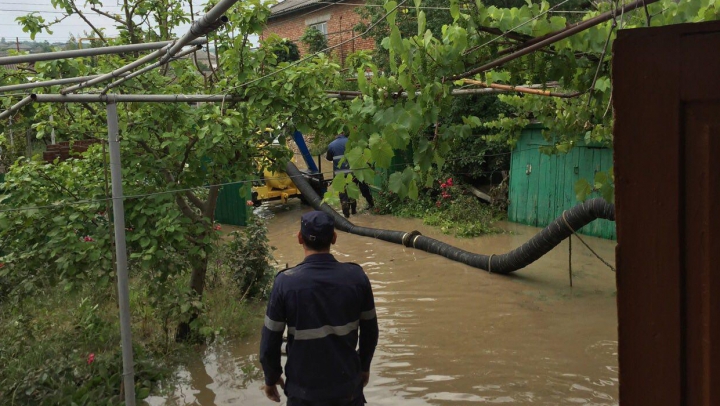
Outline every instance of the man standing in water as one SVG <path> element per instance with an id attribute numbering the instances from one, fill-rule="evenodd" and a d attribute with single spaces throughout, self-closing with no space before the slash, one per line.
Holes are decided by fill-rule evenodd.
<path id="1" fill-rule="evenodd" d="M 349 164 L 346 160 L 341 163 L 344 157 L 346 144 L 348 140 L 347 136 L 343 134 L 339 134 L 334 141 L 329 144 L 326 159 L 333 162 L 333 169 L 334 175 L 351 173 Z M 350 214 L 357 214 L 357 203 L 355 199 L 350 199 L 346 192 L 342 192 L 340 196 L 342 210 L 345 217 L 349 218 Z M 354 181 L 358 186 L 363 197 L 367 200 L 369 209 L 374 208 L 374 201 L 368 185 L 364 182 L 360 182 L 354 177 Z"/>
<path id="2" fill-rule="evenodd" d="M 295 267 L 281 272 L 276 277 L 267 308 L 260 348 L 260 358 L 265 378 L 264 393 L 271 401 L 280 402 L 280 396 L 277 388 L 278 384 L 288 397 L 287 406 L 360 406 L 364 403 L 363 388 L 368 384 L 370 366 L 379 335 L 373 295 L 370 280 L 358 264 L 338 262 L 330 252 L 330 246 L 336 242 L 333 217 L 321 211 L 313 211 L 302 215 L 298 242 L 304 247 L 305 259 Z M 285 367 L 286 382 L 282 380 L 281 347 L 286 326 L 288 334 L 287 345 L 287 361 Z"/>

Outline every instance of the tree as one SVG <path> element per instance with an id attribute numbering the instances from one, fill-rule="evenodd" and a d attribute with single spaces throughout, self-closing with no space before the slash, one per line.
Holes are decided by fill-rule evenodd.
<path id="1" fill-rule="evenodd" d="M 213 229 L 214 213 L 221 184 L 244 179 L 261 167 L 281 168 L 290 157 L 287 148 L 269 148 L 276 135 L 282 147 L 288 139 L 283 135 L 297 128 L 302 131 L 333 132 L 337 129 L 335 109 L 337 104 L 327 98 L 322 88 L 335 77 L 339 67 L 322 57 L 296 67 L 279 61 L 275 53 L 252 49 L 249 37 L 260 32 L 270 12 L 259 0 L 236 5 L 228 15 L 230 20 L 222 30 L 211 36 L 211 41 L 217 44 L 220 65 L 210 73 L 204 73 L 189 60 L 174 61 L 169 67 L 151 72 L 122 84 L 116 91 L 127 93 L 181 93 L 228 92 L 246 101 L 191 106 L 187 104 L 120 104 L 119 109 L 125 194 L 146 196 L 129 201 L 126 228 L 130 228 L 132 265 L 148 279 L 149 287 L 160 301 L 160 290 L 170 291 L 178 279 L 189 278 L 189 293 L 173 305 L 187 316 L 178 331 L 180 337 L 188 337 L 195 315 L 200 311 L 209 254 L 218 235 Z M 0 278 L 14 274 L 55 275 L 44 279 L 54 284 L 73 284 L 109 275 L 105 262 L 99 263 L 63 253 L 62 243 L 75 239 L 71 232 L 79 220 L 89 221 L 99 208 L 96 200 L 104 196 L 103 154 L 96 149 L 80 163 L 76 160 L 49 166 L 32 163 L 29 156 L 15 164 L 8 175 L 8 195 L 2 205 L 13 207 L 56 205 L 58 209 L 30 210 L 0 213 L 0 221 L 16 226 L 0 230 L 2 245 L 12 247 L 2 260 L 7 263 Z M 13 123 L 15 129 L 32 129 L 38 138 L 46 137 L 53 127 L 60 140 L 104 138 L 105 118 L 100 106 L 76 104 L 60 105 L 46 104 L 34 106 L 17 115 Z M 179 1 L 160 3 L 128 0 L 123 3 L 126 18 L 106 17 L 121 21 L 119 39 L 111 41 L 102 37 L 101 30 L 93 29 L 107 44 L 170 39 L 177 25 L 186 20 Z M 72 70 L 72 76 L 107 72 L 131 60 L 133 56 L 110 56 L 97 59 L 96 66 L 86 59 L 38 63 L 38 80 L 60 77 L 63 70 Z M 111 250 L 109 238 L 96 237 L 106 231 L 101 222 L 92 222 L 80 233 L 93 239 L 93 245 L 80 244 L 93 252 L 91 259 Z M 65 238 L 46 238 L 53 224 L 63 224 Z M 47 249 L 34 261 L 24 261 L 43 243 Z M 79 12 L 73 3 L 60 3 L 59 7 L 69 14 Z M 144 15 L 150 27 L 131 22 L 134 15 Z M 39 32 L 29 16 L 21 21 L 34 33 Z M 270 136 L 261 128 L 280 128 L 281 133 Z M 92 204 L 76 205 L 74 201 L 92 199 Z M 1 123 L 4 132 L 6 142 L 7 123 Z M 35 188 L 21 187 L 31 181 Z M 96 169 L 79 171 L 78 166 Z M 65 173 L 60 180 L 54 176 Z"/>
<path id="2" fill-rule="evenodd" d="M 479 0 L 471 4 L 451 0 L 448 11 L 452 22 L 442 26 L 440 34 L 429 29 L 428 18 L 421 1 L 414 1 L 417 31 L 404 35 L 400 27 L 399 8 L 407 3 L 391 1 L 385 4 L 386 35 L 380 44 L 388 51 L 388 69 L 384 71 L 371 62 L 356 73 L 364 97 L 353 101 L 346 119 L 350 125 L 350 141 L 346 155 L 353 168 L 379 167 L 387 169 L 394 149 L 413 148 L 413 164 L 390 177 L 390 189 L 402 195 L 416 196 L 419 186 L 431 184 L 445 166 L 452 140 L 460 136 L 466 136 L 482 126 L 492 131 L 484 140 L 512 144 L 529 120 L 539 120 L 547 129 L 544 134 L 556 143 L 544 153 L 565 153 L 580 139 L 612 145 L 610 52 L 616 29 L 718 19 L 719 7 L 710 1 L 686 2 L 663 0 L 631 13 L 618 13 L 609 21 L 557 42 L 550 47 L 488 71 L 473 74 L 471 69 L 522 46 L 523 42 L 563 29 L 569 21 L 565 14 L 551 13 L 551 4 L 545 1 L 509 8 L 490 6 Z M 453 89 L 475 83 L 522 85 L 557 81 L 557 93 L 565 93 L 568 97 L 556 97 L 507 94 L 499 98 L 515 112 L 485 123 L 473 115 L 464 116 L 461 124 L 441 121 L 452 108 L 451 93 Z M 589 19 L 616 6 L 612 1 L 582 4 L 580 19 Z M 610 200 L 612 177 L 611 173 L 597 177 L 591 189 L 603 189 Z M 369 170 L 356 171 L 357 178 L 366 179 L 371 175 Z M 338 190 L 347 180 L 337 178 Z M 369 79 L 364 73 L 366 69 L 374 73 Z M 403 92 L 407 92 L 407 98 L 398 97 Z"/>
<path id="3" fill-rule="evenodd" d="M 482 125 L 466 135 L 457 135 L 451 139 L 445 170 L 451 173 L 460 174 L 471 180 L 490 179 L 492 174 L 508 169 L 510 148 L 507 143 L 489 140 L 485 137 L 493 132 Z M 450 108 L 439 117 L 439 122 L 461 123 L 463 117 L 475 116 L 483 123 L 494 121 L 502 114 L 510 114 L 512 110 L 510 106 L 500 101 L 497 95 L 487 94 L 452 98 Z M 418 12 L 422 10 L 425 16 L 426 28 L 436 37 L 442 36 L 443 27 L 453 24 L 447 1 L 435 0 L 425 0 L 418 9 L 412 6 L 404 6 L 399 9 L 396 19 L 396 25 L 403 36 L 410 37 L 417 31 Z M 376 46 L 374 60 L 380 71 L 390 71 L 388 49 L 382 46 L 382 41 L 389 35 L 390 31 L 388 24 L 378 24 L 367 35 L 375 40 Z M 384 2 L 378 0 L 369 2 L 358 10 L 368 23 L 360 23 L 355 31 L 364 32 L 370 23 L 379 21 L 387 11 L 380 7 Z M 527 3 L 523 0 L 490 0 L 482 2 L 487 6 L 510 8 L 521 7 Z M 561 11 L 573 10 L 582 2 L 574 0 L 568 2 L 553 0 L 548 3 Z M 458 8 L 471 10 L 475 6 L 474 1 L 459 0 Z M 495 32 L 492 27 L 480 27 L 485 30 Z"/>
<path id="4" fill-rule="evenodd" d="M 324 50 L 328 47 L 327 37 L 315 27 L 311 26 L 308 27 L 300 38 L 300 41 L 306 45 L 310 54 L 314 54 L 320 52 Z"/>

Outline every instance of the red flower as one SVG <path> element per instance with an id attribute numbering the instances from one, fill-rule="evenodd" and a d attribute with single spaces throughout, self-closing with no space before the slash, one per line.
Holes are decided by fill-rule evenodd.
<path id="1" fill-rule="evenodd" d="M 87 360 L 87 364 L 89 365 L 93 363 L 95 359 L 95 355 L 94 353 L 90 353 L 88 356 Z"/>
<path id="2" fill-rule="evenodd" d="M 218 224 L 213 227 L 213 229 L 218 231 L 221 230 L 221 226 L 222 225 Z"/>
<path id="3" fill-rule="evenodd" d="M 94 240 L 89 236 L 85 236 L 84 238 L 83 236 L 83 241 L 88 242 L 93 242 Z"/>
<path id="4" fill-rule="evenodd" d="M 448 185 L 446 183 L 442 183 L 441 186 L 441 188 L 447 188 Z"/>
<path id="5" fill-rule="evenodd" d="M 448 178 L 446 182 L 448 186 L 453 186 L 453 180 L 452 178 Z"/>
<path id="6" fill-rule="evenodd" d="M 254 206 L 254 204 L 252 200 L 247 200 L 246 203 L 247 206 Z"/>

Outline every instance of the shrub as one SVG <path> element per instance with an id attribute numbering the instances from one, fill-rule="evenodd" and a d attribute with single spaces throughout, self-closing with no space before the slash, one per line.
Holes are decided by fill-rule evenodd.
<path id="1" fill-rule="evenodd" d="M 503 218 L 503 212 L 481 202 L 473 196 L 465 194 L 462 187 L 455 184 L 451 177 L 443 181 L 439 181 L 437 186 L 424 189 L 420 192 L 417 200 L 399 198 L 397 194 L 385 191 L 380 192 L 375 203 L 375 214 L 389 214 L 401 217 L 422 218 L 424 224 L 437 227 L 445 234 L 453 234 L 457 237 L 474 237 L 486 234 L 502 232 L 503 231 L 492 224 Z"/>
<path id="2" fill-rule="evenodd" d="M 304 33 L 300 38 L 300 41 L 305 44 L 308 48 L 309 53 L 313 54 L 321 51 L 327 48 L 328 44 L 326 36 L 321 32 L 314 27 L 308 27 Z"/>
<path id="3" fill-rule="evenodd" d="M 275 248 L 269 245 L 269 241 L 267 237 L 267 229 L 262 218 L 254 216 L 243 230 L 232 233 L 233 240 L 228 244 L 227 263 L 230 269 L 230 274 L 243 298 L 261 298 L 267 295 L 275 270 L 272 264 L 274 260 L 272 252 Z"/>

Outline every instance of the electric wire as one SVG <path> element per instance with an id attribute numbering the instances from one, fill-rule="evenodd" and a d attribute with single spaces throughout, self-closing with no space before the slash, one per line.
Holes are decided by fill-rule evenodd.
<path id="1" fill-rule="evenodd" d="M 140 194 L 126 195 L 122 197 L 125 200 L 129 200 L 145 198 L 168 194 L 181 193 L 216 187 L 244 184 L 256 182 L 262 182 L 266 180 L 280 180 L 295 177 L 288 175 L 285 176 L 258 178 L 246 180 L 221 183 L 180 189 L 174 189 L 148 193 Z M 0 213 L 46 209 L 53 209 L 85 204 L 89 204 L 102 203 L 107 201 L 111 201 L 115 198 L 109 197 L 108 198 L 88 199 L 46 205 L 32 206 L 27 206 L 15 208 L 6 208 L 0 209 Z M 484 156 L 497 156 L 528 151 L 536 151 L 535 147 L 526 149 Z M 392 169 L 400 167 L 406 167 L 410 164 L 404 163 L 391 165 L 387 169 Z M 458 159 L 448 160 L 444 162 L 455 162 L 462 159 L 466 159 L 468 157 L 463 157 Z M 375 169 L 367 165 L 367 167 L 352 169 L 354 170 Z M 334 173 L 330 171 L 320 172 L 324 175 Z M 484 174 L 491 174 L 496 172 L 481 172 Z M 468 173 L 457 173 L 457 175 L 470 174 Z"/>

